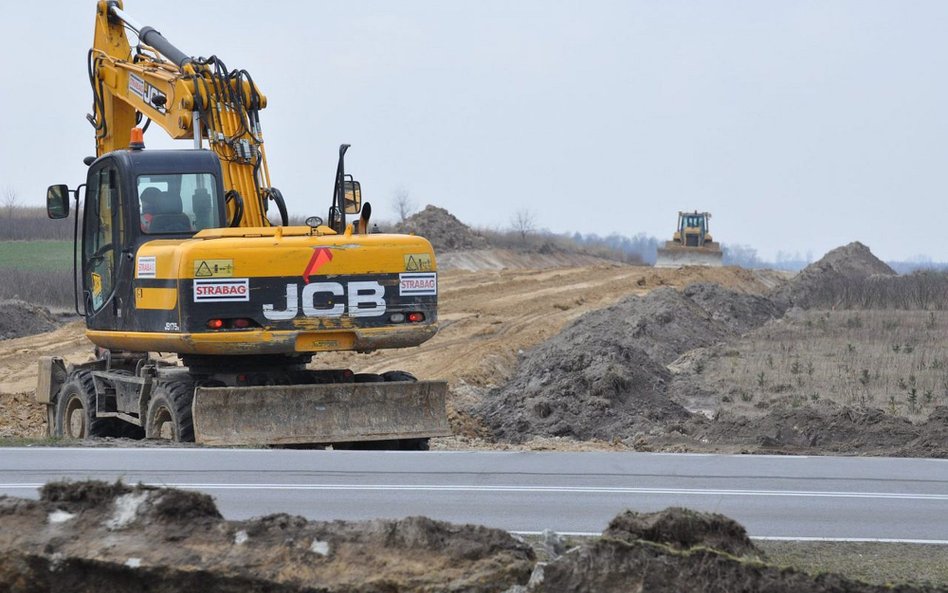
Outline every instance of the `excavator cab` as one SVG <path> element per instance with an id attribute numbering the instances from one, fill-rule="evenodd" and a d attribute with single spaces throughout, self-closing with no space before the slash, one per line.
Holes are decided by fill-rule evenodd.
<path id="1" fill-rule="evenodd" d="M 191 150 L 121 150 L 106 154 L 92 162 L 87 173 L 82 211 L 81 258 L 82 308 L 90 328 L 117 331 L 143 329 L 141 320 L 127 314 L 135 298 L 133 287 L 136 274 L 148 276 L 152 271 L 135 267 L 135 255 L 143 244 L 160 239 L 184 239 L 204 229 L 227 227 L 219 160 L 212 152 Z M 51 218 L 68 215 L 68 189 L 63 185 L 50 186 L 47 195 L 47 211 Z"/>

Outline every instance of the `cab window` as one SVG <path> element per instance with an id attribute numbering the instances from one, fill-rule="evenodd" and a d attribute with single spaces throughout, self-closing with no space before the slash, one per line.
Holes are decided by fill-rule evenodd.
<path id="1" fill-rule="evenodd" d="M 86 193 L 84 216 L 85 220 L 83 241 L 84 283 L 91 311 L 99 311 L 113 292 L 115 271 L 118 264 L 118 254 L 124 242 L 124 227 L 121 212 L 120 194 L 117 179 L 117 173 L 114 168 L 106 167 L 95 173 Z"/>
<path id="2" fill-rule="evenodd" d="M 137 190 L 141 230 L 147 234 L 171 234 L 192 233 L 207 228 L 223 227 L 217 199 L 217 186 L 215 176 L 209 173 L 187 173 L 182 174 L 142 175 L 137 178 Z"/>

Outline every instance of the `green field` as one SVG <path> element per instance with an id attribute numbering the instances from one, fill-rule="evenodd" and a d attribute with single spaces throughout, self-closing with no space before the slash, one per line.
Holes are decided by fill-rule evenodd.
<path id="1" fill-rule="evenodd" d="M 72 241 L 63 241 L 43 240 L 41 241 L 0 241 L 0 269 L 16 268 L 30 270 L 52 272 L 72 270 L 72 264 L 73 250 Z"/>

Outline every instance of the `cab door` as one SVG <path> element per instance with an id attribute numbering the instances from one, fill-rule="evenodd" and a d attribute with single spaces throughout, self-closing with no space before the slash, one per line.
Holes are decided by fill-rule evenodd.
<path id="1" fill-rule="evenodd" d="M 83 295 L 88 328 L 102 330 L 119 329 L 124 326 L 123 299 L 117 296 L 117 287 L 128 282 L 120 282 L 123 273 L 127 274 L 128 264 L 124 257 L 127 234 L 126 207 L 118 168 L 112 159 L 106 159 L 94 165 L 89 171 L 83 215 L 82 266 Z"/>

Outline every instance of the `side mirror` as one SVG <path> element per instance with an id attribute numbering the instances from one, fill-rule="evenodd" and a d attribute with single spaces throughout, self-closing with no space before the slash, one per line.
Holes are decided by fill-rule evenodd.
<path id="1" fill-rule="evenodd" d="M 361 208 L 362 203 L 361 196 L 361 189 L 359 181 L 350 180 L 346 180 L 344 184 L 345 212 L 347 214 L 358 214 Z"/>
<path id="2" fill-rule="evenodd" d="M 67 185 L 61 184 L 50 186 L 47 191 L 47 214 L 50 219 L 62 219 L 68 217 L 69 213 L 69 196 L 70 192 Z"/>

